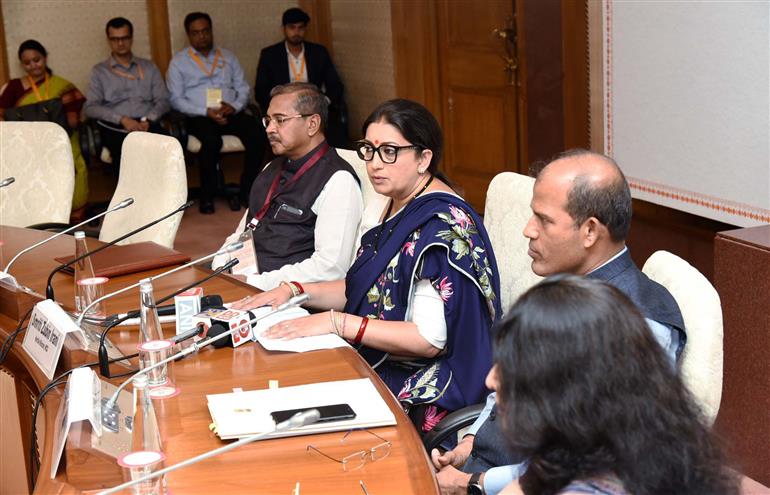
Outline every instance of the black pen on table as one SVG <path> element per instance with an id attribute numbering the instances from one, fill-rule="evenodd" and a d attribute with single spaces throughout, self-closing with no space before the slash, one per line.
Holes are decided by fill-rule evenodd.
<path id="1" fill-rule="evenodd" d="M 362 490 L 364 494 L 365 495 L 369 495 L 368 491 L 367 490 L 363 481 L 361 480 L 359 480 L 360 485 Z"/>

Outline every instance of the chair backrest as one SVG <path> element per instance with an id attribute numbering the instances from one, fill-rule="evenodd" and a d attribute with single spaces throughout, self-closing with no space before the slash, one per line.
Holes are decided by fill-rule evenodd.
<path id="1" fill-rule="evenodd" d="M 496 258 L 500 275 L 503 311 L 507 312 L 521 294 L 542 279 L 531 270 L 531 259 L 528 255 L 528 241 L 523 235 L 523 231 L 531 215 L 530 204 L 533 192 L 534 179 L 514 172 L 503 172 L 494 177 L 488 188 L 485 205 L 484 223 L 489 235 Z"/>
<path id="2" fill-rule="evenodd" d="M 336 148 L 338 155 L 350 164 L 355 171 L 359 179 L 362 193 L 363 211 L 362 219 L 358 231 L 358 240 L 368 230 L 378 224 L 381 215 L 389 198 L 376 192 L 369 179 L 366 169 L 366 165 L 364 161 L 360 159 L 355 151 L 340 148 Z"/>
<path id="3" fill-rule="evenodd" d="M 117 186 L 109 206 L 112 207 L 129 196 L 134 198 L 134 204 L 105 216 L 99 239 L 107 242 L 156 219 L 182 205 L 187 199 L 187 180 L 183 152 L 178 140 L 170 137 L 146 132 L 131 132 L 123 142 L 119 177 Z M 148 241 L 172 248 L 182 216 L 181 212 L 162 222 L 121 242 L 125 244 Z"/>
<path id="4" fill-rule="evenodd" d="M 664 286 L 674 296 L 682 314 L 688 338 L 681 359 L 681 373 L 685 383 L 700 405 L 704 418 L 709 426 L 713 423 L 718 413 L 722 391 L 723 367 L 723 325 L 721 305 L 718 293 L 711 284 L 700 272 L 678 256 L 665 251 L 656 251 L 647 261 L 642 270 L 648 277 Z"/>
<path id="5" fill-rule="evenodd" d="M 0 189 L 0 224 L 21 227 L 44 223 L 69 223 L 75 180 L 75 170 L 70 140 L 64 129 L 55 123 L 45 122 L 0 122 L 0 180 L 10 177 L 15 177 L 15 183 Z"/>

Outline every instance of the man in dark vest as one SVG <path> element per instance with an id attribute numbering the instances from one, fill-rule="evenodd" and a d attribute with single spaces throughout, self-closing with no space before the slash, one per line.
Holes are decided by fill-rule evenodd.
<path id="1" fill-rule="evenodd" d="M 310 16 L 299 8 L 290 8 L 283 13 L 282 20 L 284 40 L 262 49 L 258 63 L 255 87 L 255 98 L 263 109 L 267 108 L 270 92 L 274 86 L 291 82 L 309 82 L 316 85 L 330 100 L 329 118 L 326 136 L 331 145 L 339 147 L 348 145 L 346 106 L 344 100 L 344 86 L 327 50 L 323 45 L 306 41 L 305 35 Z"/>
<path id="2" fill-rule="evenodd" d="M 571 273 L 606 281 L 626 293 L 640 309 L 657 340 L 674 362 L 680 355 L 685 342 L 684 324 L 677 303 L 665 288 L 646 277 L 634 264 L 625 243 L 632 217 L 632 203 L 628 184 L 621 170 L 610 157 L 584 150 L 573 150 L 561 154 L 541 171 L 535 183 L 531 205 L 532 215 L 523 232 L 530 241 L 528 253 L 532 260 L 532 271 L 539 275 L 546 276 L 558 273 Z M 431 454 L 443 494 L 495 494 L 526 470 L 525 459 L 521 455 L 507 450 L 496 416 L 495 393 L 488 397 L 485 409 L 456 448 L 441 455 L 435 450 Z"/>
<path id="3" fill-rule="evenodd" d="M 248 211 L 233 234 L 226 240 L 226 244 L 241 238 L 248 239 L 242 251 L 233 255 L 241 261 L 232 271 L 245 278 L 246 282 L 263 290 L 269 290 L 289 281 L 304 282 L 343 280 L 351 262 L 362 210 L 362 197 L 356 172 L 326 142 L 324 128 L 328 114 L 327 98 L 314 85 L 307 83 L 292 83 L 273 88 L 269 107 L 263 121 L 272 150 L 277 157 L 256 178 L 251 188 Z M 220 256 L 212 265 L 216 268 L 228 260 Z"/>

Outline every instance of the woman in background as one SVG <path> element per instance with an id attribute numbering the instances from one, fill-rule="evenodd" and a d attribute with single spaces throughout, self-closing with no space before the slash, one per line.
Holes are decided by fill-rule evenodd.
<path id="1" fill-rule="evenodd" d="M 421 431 L 428 432 L 448 412 L 482 401 L 487 393 L 483 380 L 492 363 L 490 327 L 501 314 L 496 262 L 483 223 L 471 206 L 454 192 L 438 169 L 443 147 L 441 128 L 426 107 L 408 100 L 398 99 L 383 103 L 369 116 L 363 126 L 364 139 L 357 144 L 357 153 L 366 163 L 368 176 L 375 190 L 390 199 L 377 225 L 362 236 L 360 249 L 344 280 L 301 285 L 287 280 L 274 290 L 250 297 L 236 304 L 236 308 L 247 309 L 268 304 L 280 304 L 299 291 L 310 294 L 309 306 L 329 311 L 277 324 L 265 333 L 269 338 L 294 338 L 333 332 L 350 341 L 389 387 Z"/>
<path id="2" fill-rule="evenodd" d="M 634 305 L 619 290 L 601 282 L 573 276 L 556 276 L 545 280 L 522 295 L 501 324 L 495 342 L 494 365 L 486 384 L 497 391 L 498 409 L 506 437 L 511 447 L 530 456 L 526 473 L 501 493 L 533 495 L 568 494 L 627 495 L 721 495 L 737 493 L 736 480 L 724 468 L 720 452 L 694 400 L 652 335 L 647 324 Z"/>
<path id="3" fill-rule="evenodd" d="M 47 65 L 47 51 L 37 40 L 26 40 L 19 46 L 18 57 L 27 75 L 24 77 L 10 80 L 0 91 L 0 120 L 5 120 L 4 116 L 8 109 L 23 107 L 52 99 L 60 99 L 66 116 L 66 129 L 70 137 L 75 167 L 75 186 L 72 207 L 74 219 L 80 217 L 84 212 L 88 197 L 88 185 L 87 168 L 80 149 L 77 128 L 80 121 L 80 112 L 85 101 L 83 94 L 70 82 L 54 74 Z"/>

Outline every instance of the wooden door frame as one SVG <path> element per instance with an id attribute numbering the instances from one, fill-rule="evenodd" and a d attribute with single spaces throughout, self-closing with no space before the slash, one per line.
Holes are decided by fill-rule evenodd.
<path id="1" fill-rule="evenodd" d="M 434 114 L 443 127 L 445 123 L 441 98 L 439 40 L 436 11 L 439 0 L 425 0 L 417 3 L 407 0 L 391 0 L 391 18 L 396 96 L 420 101 Z M 557 120 L 565 135 L 561 149 L 554 149 L 554 153 L 573 147 L 590 147 L 597 136 L 594 130 L 598 119 L 590 119 L 595 100 L 588 95 L 593 95 L 594 84 L 589 85 L 589 59 L 589 15 L 595 15 L 596 5 L 601 13 L 601 3 L 588 0 L 556 0 L 561 2 L 561 23 L 559 29 L 562 41 L 562 55 L 558 61 L 564 74 L 562 86 L 563 104 Z M 525 20 L 531 20 L 537 14 L 532 5 L 524 0 L 511 0 L 514 4 L 518 37 L 519 70 L 518 109 L 519 154 L 515 171 L 527 175 L 530 162 L 530 147 L 537 137 L 530 135 L 530 121 L 527 111 L 539 102 L 531 101 L 532 95 L 528 88 L 527 76 L 537 69 L 538 60 L 527 60 L 527 33 Z M 591 76 L 600 71 L 591 69 Z"/>

